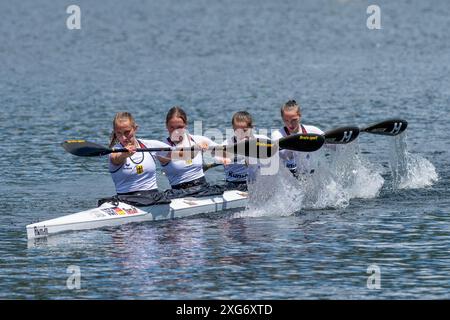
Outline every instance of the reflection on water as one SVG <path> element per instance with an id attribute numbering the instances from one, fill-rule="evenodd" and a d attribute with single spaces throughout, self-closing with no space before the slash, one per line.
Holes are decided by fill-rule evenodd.
<path id="1" fill-rule="evenodd" d="M 66 234 L 58 240 L 50 238 L 46 247 L 38 247 L 29 252 L 29 259 L 35 260 L 35 256 L 47 257 L 56 256 L 59 265 L 79 264 L 88 287 L 84 294 L 88 297 L 136 297 L 174 299 L 219 298 L 243 298 L 249 295 L 253 298 L 296 298 L 389 297 L 423 295 L 428 298 L 437 295 L 448 295 L 450 286 L 444 282 L 447 276 L 449 259 L 445 250 L 449 241 L 449 216 L 437 213 L 411 219 L 401 211 L 391 211 L 380 214 L 374 205 L 371 209 L 360 210 L 357 214 L 351 211 L 327 210 L 309 211 L 286 217 L 235 218 L 231 215 L 214 218 L 183 219 L 152 224 L 145 223 L 125 226 L 118 229 Z M 383 292 L 373 292 L 364 287 L 367 280 L 366 268 L 371 264 L 379 265 L 383 273 Z M 53 279 L 50 292 L 67 297 L 79 297 L 83 293 L 70 293 L 58 289 L 51 268 L 47 275 Z M 126 277 L 126 282 L 120 281 L 121 277 Z M 409 291 L 407 295 L 402 290 Z"/>

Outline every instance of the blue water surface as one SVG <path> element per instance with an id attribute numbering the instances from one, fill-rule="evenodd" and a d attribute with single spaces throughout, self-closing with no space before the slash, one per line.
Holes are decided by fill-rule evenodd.
<path id="1" fill-rule="evenodd" d="M 381 30 L 370 30 L 366 27 L 368 0 L 344 0 L 149 1 L 139 0 L 77 1 L 82 13 L 80 30 L 66 29 L 66 9 L 73 1 L 0 1 L 0 153 L 2 158 L 0 192 L 0 299 L 419 299 L 450 299 L 450 171 L 449 167 L 450 53 L 450 4 L 447 0 L 376 1 L 381 9 Z M 363 126 L 389 117 L 402 117 L 410 122 L 407 135 L 408 153 L 421 159 L 413 164 L 418 182 L 394 188 L 389 167 L 393 138 L 362 134 L 357 142 L 366 160 L 378 169 L 385 183 L 373 197 L 353 197 L 345 206 L 307 208 L 285 199 L 296 210 L 292 214 L 281 207 L 259 215 L 250 209 L 238 215 L 231 213 L 59 235 L 40 243 L 27 242 L 25 225 L 94 207 L 97 199 L 115 193 L 105 158 L 81 158 L 66 154 L 59 144 L 66 139 L 81 138 L 107 145 L 113 116 L 118 111 L 130 111 L 136 116 L 141 137 L 162 140 L 166 135 L 165 114 L 172 105 L 182 105 L 192 121 L 202 121 L 203 129 L 229 129 L 232 114 L 240 109 L 252 112 L 257 128 L 276 128 L 280 126 L 279 106 L 292 97 L 302 104 L 304 123 L 316 125 L 325 130 L 348 124 Z M 382 287 L 370 290 L 367 285 L 369 265 L 379 266 Z M 81 273 L 81 289 L 68 289 L 68 267 L 77 265 Z M 222 182 L 223 168 L 208 170 L 208 181 Z M 158 180 L 161 188 L 169 186 L 161 174 Z M 429 162 L 433 169 L 420 167 Z"/>

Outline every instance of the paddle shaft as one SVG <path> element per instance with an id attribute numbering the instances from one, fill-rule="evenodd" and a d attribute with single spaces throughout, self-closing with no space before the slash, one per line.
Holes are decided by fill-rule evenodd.
<path id="1" fill-rule="evenodd" d="M 284 148 L 281 145 L 279 148 L 280 150 L 284 149 L 296 151 L 314 151 L 318 149 L 323 143 L 318 142 L 314 142 L 314 140 L 321 139 L 318 135 L 304 135 L 302 134 L 300 135 L 303 141 L 299 140 L 295 141 L 292 136 L 283 138 L 278 141 L 278 143 L 288 140 L 294 140 L 294 141 L 285 145 Z M 190 147 L 172 148 L 142 148 L 136 149 L 136 152 L 145 152 L 168 151 L 172 152 L 183 151 L 187 152 L 190 151 L 214 151 L 218 152 L 223 151 L 229 151 L 233 149 L 233 146 L 221 145 L 217 145 L 215 146 L 211 146 L 205 149 L 200 148 L 195 146 Z M 271 141 L 267 139 L 266 143 L 257 144 L 258 148 L 262 148 L 271 149 L 274 147 Z M 110 153 L 128 152 L 128 150 L 123 148 L 119 149 L 114 149 L 110 149 Z M 297 143 L 300 148 L 306 148 L 309 143 L 313 149 L 310 150 L 297 150 L 296 147 Z M 237 146 L 238 144 L 233 145 Z"/>
<path id="2" fill-rule="evenodd" d="M 174 148 L 166 147 L 164 148 L 140 148 L 136 149 L 136 152 L 151 152 L 166 151 L 170 152 L 185 151 L 201 151 L 204 149 L 191 147 L 181 148 Z M 110 153 L 115 153 L 128 152 L 128 150 L 126 149 L 114 149 L 114 148 L 110 150 Z M 210 147 L 206 150 L 213 150 L 218 148 L 218 146 L 214 147 Z"/>
<path id="3" fill-rule="evenodd" d="M 175 152 L 182 151 L 186 152 L 193 151 L 225 151 L 226 147 L 227 146 L 220 145 L 216 145 L 218 146 L 211 146 L 205 149 L 193 146 L 191 147 L 186 147 L 172 148 L 168 147 L 162 148 L 140 148 L 136 149 L 136 152 L 155 152 L 162 151 Z M 127 152 L 130 150 L 124 149 L 126 148 L 118 149 L 112 148 L 111 150 L 110 148 L 110 153 L 116 153 Z"/>

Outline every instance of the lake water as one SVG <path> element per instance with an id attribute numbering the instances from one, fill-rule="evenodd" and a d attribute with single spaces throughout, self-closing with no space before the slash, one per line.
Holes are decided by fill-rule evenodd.
<path id="1" fill-rule="evenodd" d="M 81 30 L 68 30 L 66 25 L 68 1 L 1 1 L 0 6 L 0 124 L 2 165 L 0 171 L 0 298 L 9 299 L 431 299 L 450 299 L 450 184 L 448 124 L 450 105 L 450 4 L 447 0 L 425 1 L 376 1 L 381 9 L 381 30 L 369 30 L 366 25 L 368 2 L 356 0 L 220 1 L 75 1 L 81 8 Z M 140 137 L 161 140 L 166 136 L 164 121 L 167 110 L 174 105 L 184 106 L 191 121 L 202 121 L 203 129 L 228 129 L 233 112 L 250 110 L 259 129 L 280 127 L 279 106 L 293 97 L 303 106 L 303 122 L 326 130 L 345 125 L 362 126 L 396 116 L 409 121 L 407 134 L 396 138 L 362 134 L 355 143 L 339 148 L 330 158 L 322 151 L 323 167 L 312 179 L 299 183 L 283 172 L 272 178 L 263 177 L 252 189 L 252 202 L 246 210 L 192 218 L 57 235 L 39 243 L 26 241 L 26 224 L 92 208 L 98 198 L 115 194 L 105 158 L 81 158 L 66 154 L 59 144 L 69 138 L 81 138 L 107 145 L 113 116 L 118 111 L 130 111 L 137 117 Z M 70 290 L 66 283 L 74 267 L 81 271 L 81 289 Z M 380 289 L 368 288 L 369 266 L 379 269 Z M 209 182 L 223 182 L 223 168 L 214 168 L 207 172 Z M 160 189 L 168 186 L 165 176 L 158 176 Z"/>

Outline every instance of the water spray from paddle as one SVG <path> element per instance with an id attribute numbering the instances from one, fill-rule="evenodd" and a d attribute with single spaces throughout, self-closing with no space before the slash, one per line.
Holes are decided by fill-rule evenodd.
<path id="1" fill-rule="evenodd" d="M 317 195 L 314 197 L 307 197 L 304 204 L 305 208 L 312 208 L 316 209 L 329 208 L 343 208 L 349 205 L 350 200 L 356 198 L 374 198 L 378 196 L 384 182 L 379 171 L 366 159 L 361 155 L 358 143 L 354 143 L 347 145 L 338 145 L 335 150 L 322 150 L 318 153 L 319 163 L 318 167 L 314 175 L 307 177 L 305 187 L 311 190 L 306 193 L 309 195 Z"/>
<path id="2" fill-rule="evenodd" d="M 407 135 L 406 132 L 391 139 L 390 146 L 391 150 L 389 154 L 391 155 L 389 161 L 392 178 L 392 189 L 410 189 L 427 187 L 433 185 L 438 179 L 438 175 L 434 166 L 429 160 L 419 155 L 408 152 L 407 143 Z"/>
<path id="3" fill-rule="evenodd" d="M 346 208 L 352 198 L 374 198 L 378 196 L 384 183 L 380 173 L 359 151 L 359 146 L 356 142 L 348 145 L 338 145 L 331 148 L 324 148 L 315 152 L 314 157 L 316 168 L 313 174 L 300 175 L 299 179 L 294 178 L 287 168 L 281 167 L 277 175 L 260 175 L 254 183 L 249 184 L 249 203 L 246 210 L 234 214 L 234 218 L 238 217 L 281 216 L 291 215 L 304 209 Z"/>
<path id="4" fill-rule="evenodd" d="M 346 208 L 352 198 L 374 198 L 378 196 L 384 183 L 381 172 L 361 154 L 358 143 L 353 141 L 357 138 L 360 132 L 384 136 L 397 136 L 407 129 L 407 121 L 400 119 L 391 119 L 361 128 L 353 126 L 338 128 L 325 133 L 326 146 L 310 155 L 315 168 L 313 173 L 301 174 L 298 180 L 293 178 L 285 168 L 281 168 L 276 175 L 266 176 L 261 175 L 254 184 L 249 184 L 249 204 L 246 211 L 240 213 L 234 216 L 260 216 L 282 212 L 283 215 L 290 214 L 305 209 Z"/>
<path id="5" fill-rule="evenodd" d="M 249 200 L 246 210 L 234 214 L 233 218 L 244 217 L 277 216 L 289 216 L 300 210 L 303 206 L 304 190 L 299 189 L 298 182 L 285 167 L 281 167 L 276 175 L 264 175 L 258 174 L 256 180 L 248 185 L 248 190 Z"/>

